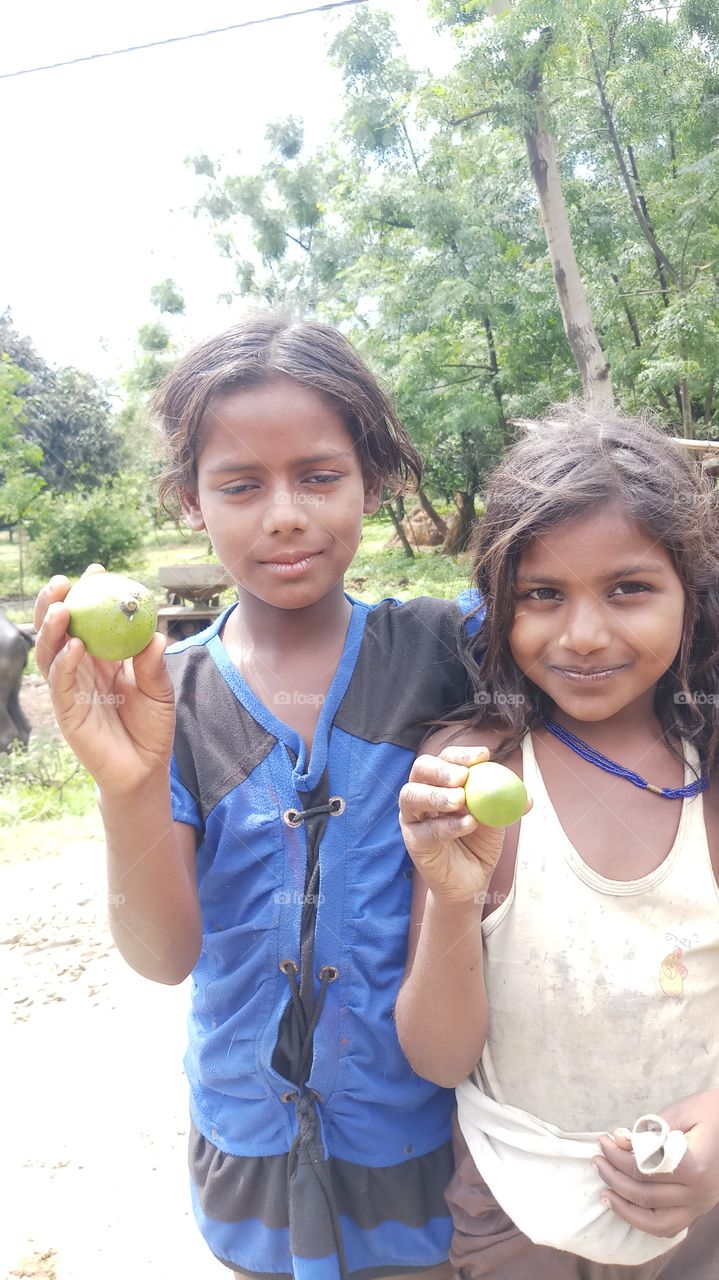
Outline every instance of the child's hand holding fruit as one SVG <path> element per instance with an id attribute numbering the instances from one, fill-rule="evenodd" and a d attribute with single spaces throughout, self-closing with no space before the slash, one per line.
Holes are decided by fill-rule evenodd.
<path id="1" fill-rule="evenodd" d="M 56 718 L 64 737 L 105 794 L 115 796 L 136 793 L 159 776 L 167 777 L 174 733 L 174 693 L 164 662 L 165 637 L 155 632 L 156 611 L 151 596 L 141 585 L 105 572 L 101 565 L 91 565 L 72 589 L 66 577 L 56 576 L 41 590 L 36 601 L 34 619 L 37 630 L 36 654 L 39 671 L 47 678 Z M 90 650 L 98 654 L 114 654 L 113 658 L 91 656 Z"/>
<path id="2" fill-rule="evenodd" d="M 400 793 L 400 823 L 406 846 L 419 874 L 435 898 L 454 904 L 482 901 L 502 849 L 505 828 L 529 811 L 531 804 L 521 779 L 505 767 L 489 760 L 489 750 L 483 747 L 446 746 L 438 755 L 420 755 L 414 763 L 409 780 Z"/>

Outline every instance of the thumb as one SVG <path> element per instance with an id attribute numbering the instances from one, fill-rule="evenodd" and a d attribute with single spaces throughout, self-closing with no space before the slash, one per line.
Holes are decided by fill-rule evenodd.
<path id="1" fill-rule="evenodd" d="M 172 690 L 164 657 L 165 649 L 167 645 L 167 636 L 156 631 L 147 646 L 132 659 L 135 681 L 138 688 L 143 692 L 152 693 L 157 691 L 158 686 L 162 687 L 164 692 L 167 689 Z"/>

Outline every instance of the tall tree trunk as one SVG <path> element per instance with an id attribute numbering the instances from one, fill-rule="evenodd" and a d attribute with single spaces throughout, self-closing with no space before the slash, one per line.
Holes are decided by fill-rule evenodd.
<path id="1" fill-rule="evenodd" d="M 463 491 L 455 494 L 454 499 L 457 506 L 457 515 L 450 525 L 448 534 L 442 547 L 442 551 L 447 554 L 458 554 L 466 550 L 473 528 L 476 517 L 473 494 Z"/>
<path id="2" fill-rule="evenodd" d="M 633 179 L 636 185 L 638 199 L 648 227 L 655 238 L 655 233 L 644 194 L 641 190 L 641 186 L 633 148 L 630 144 L 627 144 L 627 152 L 631 167 Z M 669 305 L 669 287 L 662 259 L 655 249 L 653 250 L 663 303 L 666 309 Z"/>
<path id="3" fill-rule="evenodd" d="M 705 424 L 708 426 L 713 415 L 714 405 L 715 379 L 712 377 L 710 381 L 705 403 L 704 412 L 704 416 Z"/>
<path id="4" fill-rule="evenodd" d="M 446 537 L 448 531 L 447 524 L 434 507 L 424 490 L 420 487 L 418 491 L 418 499 L 423 510 L 432 521 L 434 525 L 443 538 Z"/>
<path id="5" fill-rule="evenodd" d="M 542 49 L 536 49 L 536 58 L 525 83 L 531 106 L 525 131 L 525 139 L 531 171 L 537 190 L 543 226 L 554 275 L 556 289 L 566 335 L 581 378 L 585 402 L 599 411 L 613 408 L 613 393 L 609 367 L 596 334 L 576 260 L 557 161 L 554 140 L 548 125 L 548 112 L 543 92 Z M 553 38 L 551 30 L 545 29 L 541 36 L 545 53 Z"/>
<path id="6" fill-rule="evenodd" d="M 613 115 L 607 96 L 596 52 L 590 36 L 587 36 L 597 90 L 602 111 L 620 172 L 628 194 L 631 206 L 643 235 L 651 248 L 659 267 L 659 263 L 675 285 L 679 282 L 679 274 L 658 243 L 651 226 L 647 219 L 634 183 L 628 169 L 618 137 Z"/>
<path id="7" fill-rule="evenodd" d="M 483 315 L 483 324 L 485 331 L 491 375 L 491 388 L 497 403 L 499 420 L 505 444 L 509 444 L 509 430 L 504 411 L 501 385 L 499 375 L 499 369 L 492 327 L 488 316 Z"/>
<path id="8" fill-rule="evenodd" d="M 683 377 L 680 381 L 680 390 L 683 432 L 685 438 L 689 439 L 693 439 L 693 420 L 690 393 L 687 378 Z"/>
<path id="9" fill-rule="evenodd" d="M 620 293 L 620 300 L 628 323 L 632 333 L 635 347 L 640 349 L 642 345 L 638 324 L 635 316 L 625 297 Z M 612 272 L 611 277 L 619 290 L 620 287 L 620 280 L 618 276 Z"/>
<path id="10" fill-rule="evenodd" d="M 411 559 L 415 558 L 413 550 L 408 540 L 404 529 L 392 502 L 388 502 L 387 507 L 389 514 L 406 556 Z"/>

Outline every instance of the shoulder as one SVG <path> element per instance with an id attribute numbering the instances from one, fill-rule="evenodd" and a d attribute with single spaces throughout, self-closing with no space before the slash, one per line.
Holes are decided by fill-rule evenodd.
<path id="1" fill-rule="evenodd" d="M 403 602 L 393 597 L 386 597 L 373 606 L 369 606 L 369 620 L 378 620 L 386 619 L 396 626 L 411 626 L 432 621 L 454 625 L 463 624 L 471 635 L 479 628 L 483 614 L 482 597 L 471 587 L 453 598 L 444 598 L 428 596 L 419 596 Z"/>
<path id="2" fill-rule="evenodd" d="M 494 757 L 505 737 L 504 731 L 494 726 L 477 727 L 465 722 L 460 722 L 453 726 L 446 726 L 429 736 L 421 746 L 421 754 L 439 755 L 445 747 L 486 747 L 490 753 L 490 758 Z M 522 777 L 522 750 L 520 745 L 508 756 L 501 762 Z"/>
<path id="3" fill-rule="evenodd" d="M 370 608 L 367 615 L 362 649 L 372 651 L 374 664 L 389 664 L 396 671 L 400 667 L 406 681 L 426 680 L 437 664 L 457 665 L 461 662 L 462 642 L 462 616 L 456 601 L 422 597 L 403 602 L 387 599 Z"/>
<path id="4" fill-rule="evenodd" d="M 456 601 L 423 597 L 401 603 L 393 599 L 384 600 L 367 609 L 363 636 L 351 678 L 335 719 L 336 726 L 359 738 L 375 743 L 391 743 L 416 753 L 419 744 L 430 728 L 471 700 L 471 680 L 464 660 L 462 640 L 462 616 Z"/>
<path id="5" fill-rule="evenodd" d="M 396 627 L 416 625 L 418 621 L 432 619 L 439 621 L 451 620 L 455 621 L 461 619 L 461 610 L 457 600 L 423 596 L 419 596 L 406 601 L 401 601 L 393 597 L 387 597 L 368 607 L 368 624 L 386 622 Z"/>

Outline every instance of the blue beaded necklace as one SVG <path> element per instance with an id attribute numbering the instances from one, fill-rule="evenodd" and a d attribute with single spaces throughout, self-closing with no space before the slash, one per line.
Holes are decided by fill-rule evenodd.
<path id="1" fill-rule="evenodd" d="M 708 784 L 708 775 L 704 770 L 699 778 L 680 788 L 658 787 L 649 783 L 637 773 L 627 769 L 594 749 L 552 719 L 544 718 L 543 725 L 552 735 L 585 760 L 614 775 L 630 781 L 633 785 L 669 799 L 680 799 L 693 797 L 704 791 Z"/>

